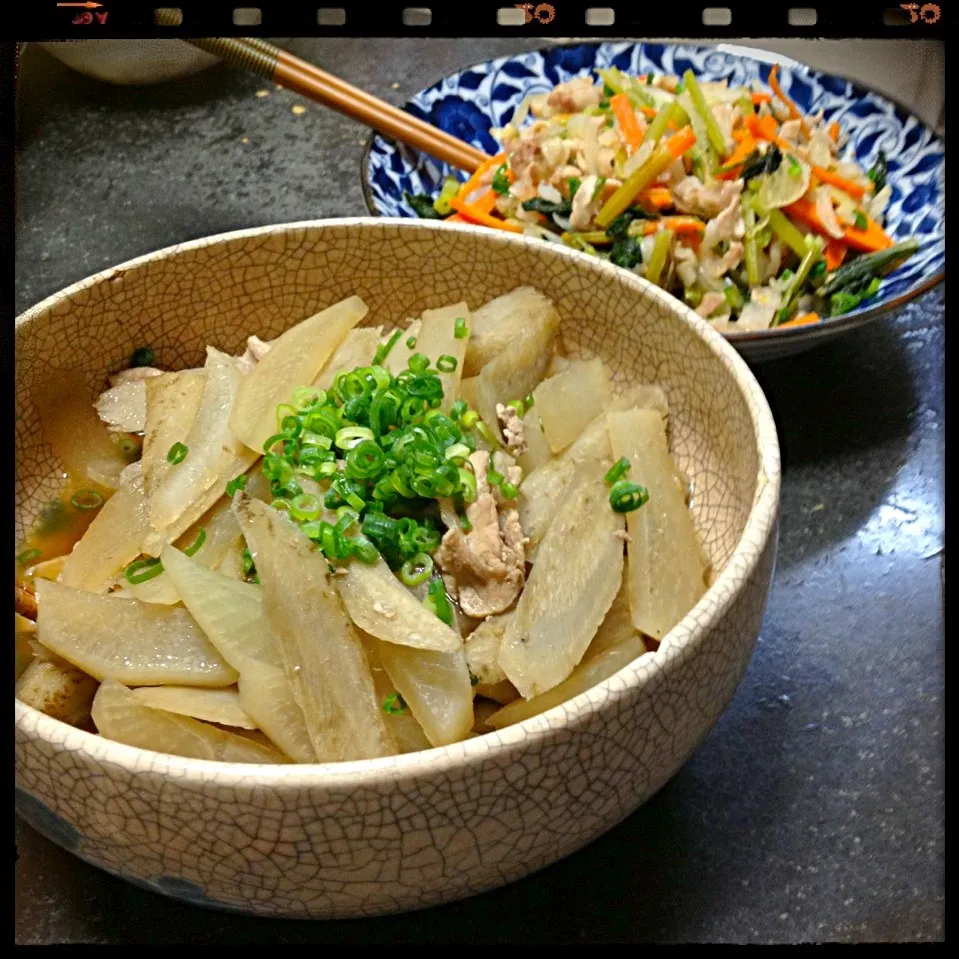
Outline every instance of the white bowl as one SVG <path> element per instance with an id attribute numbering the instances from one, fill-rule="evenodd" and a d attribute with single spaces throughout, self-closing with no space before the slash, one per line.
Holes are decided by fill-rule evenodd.
<path id="1" fill-rule="evenodd" d="M 763 616 L 775 560 L 780 482 L 778 438 L 767 403 L 747 366 L 722 337 L 675 299 L 632 274 L 584 254 L 500 232 L 421 221 L 364 218 L 272 226 L 207 238 L 153 253 L 76 284 L 23 314 L 16 323 L 16 519 L 20 540 L 48 498 L 57 494 L 56 463 L 43 438 L 30 394 L 46 363 L 82 370 L 95 390 L 141 345 L 153 345 L 160 367 L 195 366 L 208 342 L 235 354 L 251 332 L 271 338 L 298 320 L 352 293 L 361 294 L 376 322 L 396 320 L 463 298 L 473 305 L 527 283 L 551 296 L 563 317 L 563 342 L 571 356 L 599 355 L 610 365 L 618 390 L 638 379 L 662 385 L 669 399 L 671 440 L 678 464 L 695 482 L 693 513 L 718 577 L 697 605 L 659 646 L 581 696 L 522 723 L 451 746 L 392 758 L 327 765 L 254 766 L 189 760 L 121 745 L 65 725 L 16 702 L 16 808 L 29 823 L 88 862 L 151 889 L 185 900 L 267 916 L 344 917 L 410 910 L 460 898 L 518 879 L 573 852 L 615 825 L 663 786 L 703 740 L 730 700 L 751 655 Z"/>

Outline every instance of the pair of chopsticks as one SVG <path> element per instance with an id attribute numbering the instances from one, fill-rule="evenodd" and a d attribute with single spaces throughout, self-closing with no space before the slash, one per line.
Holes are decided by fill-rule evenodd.
<path id="1" fill-rule="evenodd" d="M 459 169 L 472 173 L 488 158 L 486 154 L 456 137 L 378 98 L 263 40 L 251 38 L 191 39 L 185 41 L 232 65 L 255 73 L 311 100 L 318 102 L 379 132 Z"/>

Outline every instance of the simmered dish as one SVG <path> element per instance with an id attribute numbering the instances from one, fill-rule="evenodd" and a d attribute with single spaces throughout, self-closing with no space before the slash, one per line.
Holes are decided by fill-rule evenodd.
<path id="1" fill-rule="evenodd" d="M 530 94 L 497 135 L 503 150 L 464 182 L 450 176 L 437 197 L 406 196 L 419 216 L 483 225 L 562 243 L 628 268 L 677 296 L 725 332 L 762 330 L 780 326 L 810 324 L 854 310 L 877 293 L 883 277 L 917 251 L 917 240 L 894 243 L 882 225 L 891 194 L 885 154 L 867 171 L 845 149 L 847 140 L 839 124 L 819 114 L 805 117 L 779 86 L 776 66 L 769 76 L 770 92 L 698 80 L 691 70 L 680 76 L 628 76 L 613 68 L 558 84 L 551 92 Z"/>
<path id="2" fill-rule="evenodd" d="M 17 696 L 34 708 L 118 742 L 186 757 L 251 763 L 334 762 L 386 756 L 450 744 L 521 721 L 583 692 L 651 649 L 701 599 L 709 571 L 689 510 L 690 487 L 669 453 L 667 396 L 653 383 L 616 391 L 602 359 L 566 357 L 558 311 L 540 291 L 524 286 L 472 310 L 465 301 L 429 311 L 391 330 L 368 325 L 368 308 L 356 295 L 329 307 L 267 343 L 252 335 L 242 357 L 208 347 L 204 367 L 171 372 L 154 367 L 152 350 L 140 350 L 95 403 L 38 405 L 51 443 L 72 477 L 63 498 L 45 511 L 17 560 Z"/>

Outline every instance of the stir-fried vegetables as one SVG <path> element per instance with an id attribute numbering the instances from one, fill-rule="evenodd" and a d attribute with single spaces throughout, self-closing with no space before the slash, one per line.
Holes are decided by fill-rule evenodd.
<path id="1" fill-rule="evenodd" d="M 210 348 L 204 370 L 150 373 L 159 386 L 146 391 L 143 458 L 128 465 L 111 499 L 87 488 L 73 493 L 76 509 L 99 511 L 52 555 L 35 532 L 20 548 L 17 612 L 17 695 L 28 705 L 122 743 L 188 757 L 258 763 L 350 761 L 442 746 L 490 731 L 487 719 L 509 705 L 493 726 L 533 715 L 582 691 L 639 657 L 686 614 L 705 589 L 705 562 L 666 435 L 667 396 L 649 383 L 618 395 L 604 359 L 567 359 L 561 348 L 559 311 L 544 294 L 524 286 L 472 310 L 465 301 L 425 311 L 404 329 L 354 328 L 367 306 L 353 296 L 302 322 L 268 344 L 253 336 L 239 358 Z M 647 214 L 634 204 L 609 223 L 610 241 L 628 256 L 646 242 Z M 665 227 L 651 236 L 650 268 L 663 272 L 684 232 Z M 92 404 L 104 441 L 117 426 L 110 405 Z M 834 295 L 861 295 L 862 277 L 846 270 Z M 194 471 L 182 503 L 168 494 L 185 469 Z M 474 204 L 469 182 L 444 199 Z M 585 179 L 579 190 L 599 191 Z"/>
<path id="2" fill-rule="evenodd" d="M 768 90 L 733 87 L 727 81 L 706 82 L 687 69 L 682 76 L 631 76 L 614 67 L 557 85 L 551 92 L 528 95 L 510 122 L 496 132 L 503 151 L 488 159 L 464 184 L 447 178 L 438 197 L 406 197 L 418 216 L 487 226 L 556 242 L 630 270 L 678 296 L 724 331 L 756 330 L 848 312 L 878 293 L 881 277 L 854 292 L 821 293 L 825 275 L 894 244 L 883 225 L 883 212 L 891 197 L 888 160 L 882 151 L 868 172 L 842 152 L 845 146 L 840 124 L 820 112 L 806 116 L 780 86 L 778 65 L 768 73 Z M 803 267 L 809 251 L 807 233 L 824 241 L 816 261 Z"/>

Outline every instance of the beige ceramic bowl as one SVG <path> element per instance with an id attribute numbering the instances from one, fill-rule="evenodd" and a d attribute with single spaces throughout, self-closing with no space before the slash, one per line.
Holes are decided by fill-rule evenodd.
<path id="1" fill-rule="evenodd" d="M 554 299 L 564 319 L 563 338 L 571 355 L 599 355 L 610 365 L 621 388 L 636 380 L 660 383 L 669 397 L 672 440 L 680 465 L 695 481 L 693 513 L 719 576 L 700 602 L 655 651 L 561 707 L 497 733 L 414 755 L 322 766 L 247 766 L 188 760 L 115 744 L 16 704 L 17 811 L 33 826 L 90 863 L 148 888 L 189 901 L 273 916 L 346 917 L 415 909 L 463 897 L 516 880 L 575 851 L 618 823 L 664 785 L 700 744 L 734 694 L 758 636 L 774 565 L 780 480 L 777 435 L 768 406 L 754 378 L 732 347 L 680 303 L 637 277 L 577 252 L 492 231 L 412 220 L 352 219 L 274 226 L 213 237 L 166 249 L 85 280 L 33 308 L 17 320 L 17 523 L 21 535 L 56 489 L 54 464 L 29 397 L 45 361 L 83 370 L 95 390 L 141 345 L 153 344 L 161 367 L 196 366 L 207 343 L 236 354 L 252 332 L 268 338 L 347 294 L 361 294 L 377 321 L 399 320 L 462 298 L 475 305 L 522 284 L 533 284 Z"/>

